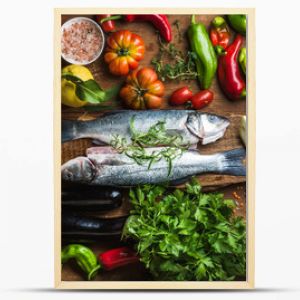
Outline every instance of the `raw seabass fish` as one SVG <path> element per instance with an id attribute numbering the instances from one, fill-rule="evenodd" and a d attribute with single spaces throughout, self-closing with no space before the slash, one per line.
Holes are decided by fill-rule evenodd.
<path id="1" fill-rule="evenodd" d="M 166 133 L 172 135 L 181 135 L 180 145 L 196 145 L 200 140 L 202 144 L 212 143 L 222 137 L 230 123 L 228 119 L 217 115 L 186 110 L 166 110 L 150 111 L 122 111 L 110 113 L 94 120 L 86 121 L 74 121 L 66 120 L 62 122 L 62 142 L 83 138 L 93 138 L 97 143 L 110 145 L 113 139 L 117 136 L 126 139 L 127 143 L 131 142 L 130 122 L 134 122 L 134 127 L 140 132 L 147 133 L 150 127 L 160 122 L 165 122 Z"/>
<path id="2" fill-rule="evenodd" d="M 152 164 L 150 168 L 148 162 L 137 164 L 135 160 L 131 158 L 124 153 L 119 153 L 111 147 L 95 147 L 87 149 L 87 157 L 77 157 L 65 163 L 61 169 L 61 176 L 64 181 L 77 182 L 93 185 L 108 186 L 133 186 L 141 184 L 155 184 L 163 182 L 174 182 L 195 175 L 205 173 L 215 173 L 241 176 L 245 176 L 246 170 L 244 165 L 245 153 L 245 149 L 236 149 L 210 155 L 202 155 L 196 150 L 188 150 L 183 152 L 172 161 L 172 167 L 170 171 L 168 161 L 162 159 Z M 156 151 L 161 151 L 166 148 L 148 148 L 145 150 L 149 153 Z"/>

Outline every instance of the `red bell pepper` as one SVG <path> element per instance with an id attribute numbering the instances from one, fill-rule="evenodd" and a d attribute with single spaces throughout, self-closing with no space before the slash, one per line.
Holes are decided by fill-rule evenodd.
<path id="1" fill-rule="evenodd" d="M 109 14 L 105 15 L 98 15 L 96 16 L 96 20 L 100 25 L 104 32 L 111 32 L 115 30 L 115 24 L 114 20 L 108 20 L 109 16 L 110 17 L 112 16 Z"/>
<path id="2" fill-rule="evenodd" d="M 225 54 L 219 56 L 218 68 L 217 73 L 219 82 L 221 87 L 223 91 L 230 100 L 236 100 L 244 98 L 246 95 L 246 84 L 241 73 L 238 62 L 238 55 L 239 51 L 242 46 L 243 42 L 243 38 L 241 35 L 237 35 L 234 41 L 231 45 L 227 47 Z"/>
<path id="3" fill-rule="evenodd" d="M 222 50 L 226 49 L 228 45 L 230 37 L 230 33 L 227 26 L 225 19 L 222 17 L 218 16 L 213 19 L 211 26 L 210 35 L 210 37 L 211 41 L 217 52 L 218 53 L 222 52 Z"/>
<path id="4" fill-rule="evenodd" d="M 135 251 L 128 247 L 119 247 L 121 248 L 112 249 L 100 254 L 98 259 L 102 267 L 107 270 L 112 270 L 119 267 L 132 263 L 139 262 L 139 258 Z"/>

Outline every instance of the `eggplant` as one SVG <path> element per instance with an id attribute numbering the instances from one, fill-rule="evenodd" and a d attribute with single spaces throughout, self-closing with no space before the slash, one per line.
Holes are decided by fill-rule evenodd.
<path id="1" fill-rule="evenodd" d="M 76 187 L 68 188 L 64 188 L 61 194 L 62 196 L 62 207 L 64 210 L 81 211 L 102 211 L 111 210 L 120 207 L 122 203 L 123 196 L 121 191 L 116 189 L 107 188 L 105 189 L 97 187 L 83 186 L 78 186 Z"/>
<path id="2" fill-rule="evenodd" d="M 77 238 L 75 237 L 81 238 L 109 236 L 116 235 L 121 235 L 123 227 L 127 218 L 128 217 L 120 217 L 108 219 L 106 218 L 101 218 L 82 216 L 70 213 L 62 213 L 62 236 L 72 238 L 70 237 Z"/>

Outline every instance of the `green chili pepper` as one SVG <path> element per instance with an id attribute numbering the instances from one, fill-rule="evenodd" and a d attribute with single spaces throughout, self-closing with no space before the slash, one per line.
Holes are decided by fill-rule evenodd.
<path id="1" fill-rule="evenodd" d="M 95 276 L 100 268 L 100 266 L 95 255 L 92 251 L 92 250 L 85 246 L 78 244 L 70 244 L 62 249 L 61 255 L 61 259 L 62 263 L 63 264 L 69 260 L 70 259 L 75 259 L 76 262 L 79 266 L 87 275 L 87 279 L 90 280 Z"/>
<path id="2" fill-rule="evenodd" d="M 246 15 L 241 15 L 235 14 L 233 15 L 229 15 L 227 16 L 230 26 L 237 32 L 243 35 L 246 35 L 247 25 L 247 20 Z"/>
<path id="3" fill-rule="evenodd" d="M 240 51 L 238 59 L 240 66 L 244 74 L 246 75 L 246 70 L 247 60 L 246 49 L 244 46 Z"/>
<path id="4" fill-rule="evenodd" d="M 211 85 L 214 76 L 217 68 L 217 58 L 212 44 L 205 26 L 201 23 L 195 23 L 195 15 L 192 16 L 191 24 L 188 29 L 188 36 L 192 51 L 196 54 L 195 62 L 196 66 L 198 75 L 198 79 L 200 83 L 202 89 L 208 89 Z"/>

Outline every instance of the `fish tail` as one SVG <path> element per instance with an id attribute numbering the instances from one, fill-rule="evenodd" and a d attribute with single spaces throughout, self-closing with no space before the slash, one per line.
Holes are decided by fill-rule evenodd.
<path id="1" fill-rule="evenodd" d="M 76 125 L 74 121 L 64 120 L 62 122 L 62 131 L 61 136 L 62 142 L 64 142 L 76 139 Z"/>
<path id="2" fill-rule="evenodd" d="M 240 149 L 235 149 L 223 152 L 221 155 L 222 155 L 222 165 L 221 169 L 222 173 L 230 175 L 241 176 L 245 176 L 246 174 L 246 168 L 244 164 L 245 162 L 246 152 L 244 148 L 238 148 Z"/>

